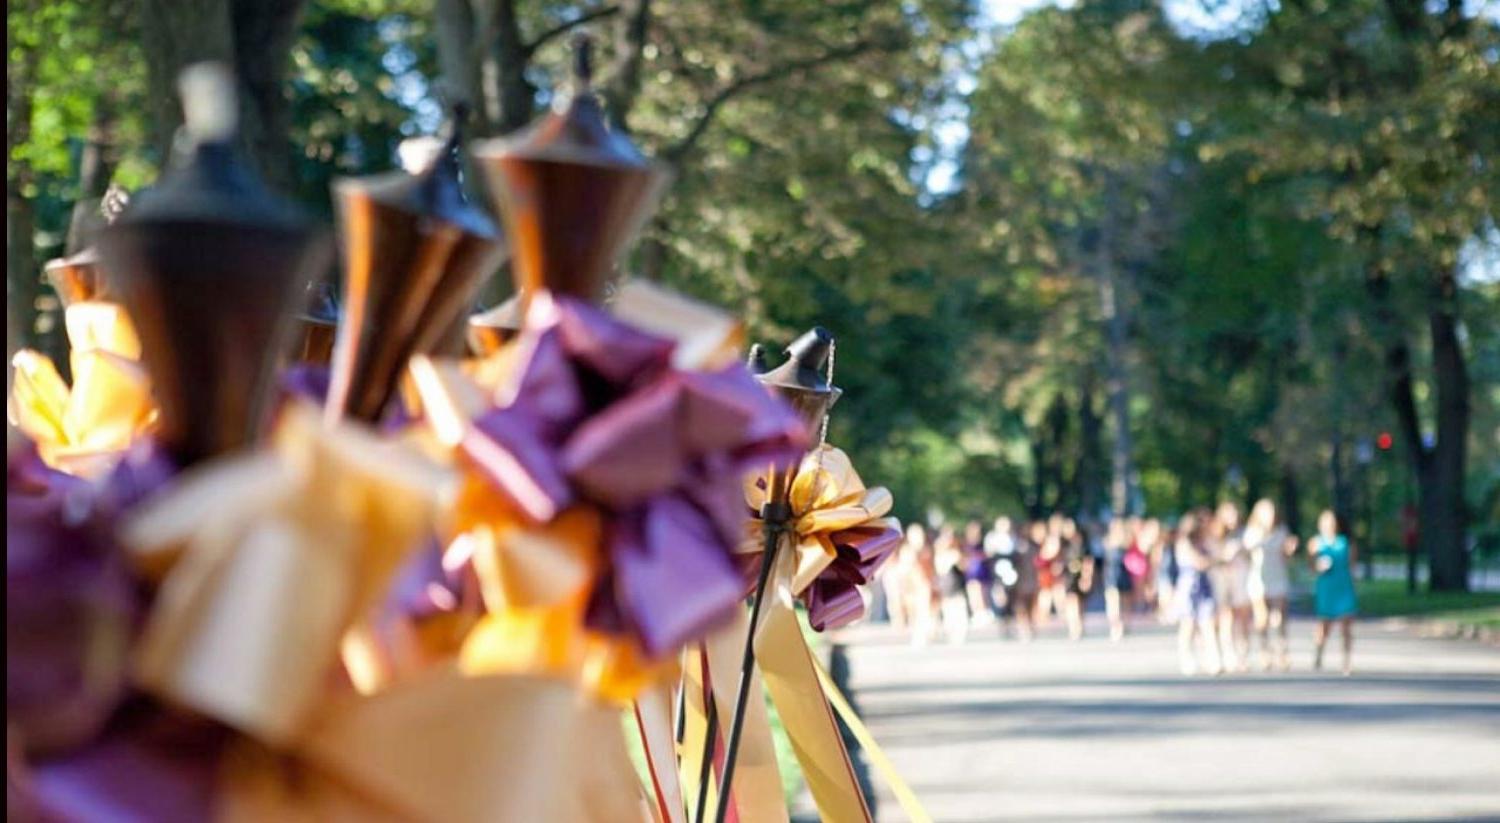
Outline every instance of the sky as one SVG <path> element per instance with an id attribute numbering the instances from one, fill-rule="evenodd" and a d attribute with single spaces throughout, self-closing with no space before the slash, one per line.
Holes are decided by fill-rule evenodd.
<path id="1" fill-rule="evenodd" d="M 1489 231 L 1481 233 L 1470 241 L 1461 252 L 1461 280 L 1464 286 L 1491 285 L 1500 284 L 1500 228 L 1492 227 Z"/>

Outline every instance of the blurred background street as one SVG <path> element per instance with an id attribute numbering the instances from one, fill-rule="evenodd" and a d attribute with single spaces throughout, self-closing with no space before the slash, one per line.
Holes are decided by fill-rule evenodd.
<path id="1" fill-rule="evenodd" d="M 1293 625 L 1293 670 L 1286 673 L 1187 678 L 1178 674 L 1173 633 L 1151 626 L 1116 644 L 1108 640 L 1101 615 L 1089 615 L 1089 636 L 1074 644 L 1055 626 L 1030 644 L 1000 638 L 994 629 L 972 631 L 966 645 L 916 647 L 886 626 L 871 626 L 846 633 L 851 691 L 872 732 L 937 821 L 1183 819 L 1207 818 L 1311 820 L 1500 819 L 1500 651 L 1488 644 L 1421 637 L 1368 622 L 1358 626 L 1355 674 L 1312 673 L 1309 622 Z M 876 776 L 879 820 L 904 820 L 892 796 Z"/>

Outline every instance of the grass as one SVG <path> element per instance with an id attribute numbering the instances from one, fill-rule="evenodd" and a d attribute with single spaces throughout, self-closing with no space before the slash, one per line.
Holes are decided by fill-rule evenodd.
<path id="1" fill-rule="evenodd" d="M 1500 592 L 1432 592 L 1419 590 L 1415 593 L 1408 593 L 1405 581 L 1395 580 L 1357 581 L 1357 590 L 1361 615 L 1380 617 L 1409 616 L 1425 617 L 1448 614 L 1477 613 L 1489 612 L 1500 616 Z"/>
<path id="2" fill-rule="evenodd" d="M 1420 590 L 1415 593 L 1408 593 L 1405 582 L 1398 580 L 1374 580 L 1356 583 L 1361 615 L 1375 617 L 1406 617 L 1448 625 L 1460 630 L 1473 628 L 1493 631 L 1500 630 L 1500 592 L 1433 592 Z"/>

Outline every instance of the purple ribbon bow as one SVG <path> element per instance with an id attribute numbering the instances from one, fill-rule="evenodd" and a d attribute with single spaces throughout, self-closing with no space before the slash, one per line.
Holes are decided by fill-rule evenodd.
<path id="1" fill-rule="evenodd" d="M 12 455 L 7 472 L 7 712 L 11 732 L 7 762 L 8 812 L 29 820 L 190 820 L 211 817 L 211 795 L 224 729 L 206 720 L 178 716 L 128 687 L 129 651 L 147 594 L 132 574 L 112 531 L 118 519 L 168 484 L 177 470 L 151 442 L 134 447 L 107 478 L 94 484 L 47 468 L 32 449 Z"/>
<path id="2" fill-rule="evenodd" d="M 606 515 L 605 546 L 610 563 L 591 596 L 586 619 L 592 629 L 634 634 L 648 656 L 659 657 L 702 633 L 729 614 L 744 592 L 731 555 L 742 525 L 735 507 L 743 474 L 752 467 L 793 464 L 805 447 L 807 434 L 791 409 L 770 394 L 739 364 L 703 373 L 672 368 L 673 341 L 643 332 L 582 301 L 557 296 L 546 318 L 525 330 L 518 344 L 526 347 L 515 401 L 480 415 L 461 447 L 498 493 L 527 518 L 543 524 L 574 503 L 595 505 Z"/>
<path id="3" fill-rule="evenodd" d="M 829 537 L 836 549 L 836 558 L 804 591 L 802 598 L 807 608 L 810 627 L 819 632 L 848 625 L 861 617 L 865 610 L 864 600 L 857 587 L 869 584 L 882 564 L 893 555 L 901 540 L 901 530 L 881 524 L 866 524 L 834 533 Z"/>

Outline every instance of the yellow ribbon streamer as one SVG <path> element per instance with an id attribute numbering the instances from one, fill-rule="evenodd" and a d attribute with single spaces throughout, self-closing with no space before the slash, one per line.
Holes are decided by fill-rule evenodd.
<path id="1" fill-rule="evenodd" d="M 231 823 L 254 823 L 271 820 L 298 823 L 401 821 L 408 823 L 439 821 L 605 823 L 651 820 L 647 800 L 629 764 L 616 713 L 581 700 L 575 688 L 546 678 L 463 676 L 451 667 L 441 667 L 375 695 L 342 695 L 325 701 L 291 751 L 278 751 L 246 737 L 233 742 L 223 761 L 216 801 L 217 819 Z"/>
<path id="2" fill-rule="evenodd" d="M 700 766 L 706 747 L 714 743 L 707 738 L 707 712 L 705 696 L 705 684 L 707 676 L 704 652 L 700 645 L 684 650 L 681 682 L 679 686 L 683 698 L 684 726 L 683 740 L 679 748 L 680 770 L 680 782 L 685 802 L 695 808 L 700 790 Z M 713 795 L 713 782 L 711 776 L 706 808 L 713 808 L 716 799 Z"/>
<path id="3" fill-rule="evenodd" d="M 73 385 L 68 387 L 49 358 L 30 349 L 18 350 L 12 359 L 14 375 L 8 407 L 9 421 L 37 445 L 40 457 L 52 468 L 82 477 L 99 477 L 111 470 L 122 453 L 155 422 L 155 412 L 144 367 L 139 363 L 140 343 L 127 315 L 119 305 L 100 301 L 80 301 L 67 306 L 64 317 L 69 342 Z"/>
<path id="4" fill-rule="evenodd" d="M 871 817 L 836 724 L 818 683 L 812 655 L 806 644 L 794 610 L 794 598 L 790 583 L 796 558 L 792 552 L 778 551 L 774 575 L 754 641 L 756 657 L 767 691 L 774 702 L 820 814 L 826 821 L 869 821 Z"/>

